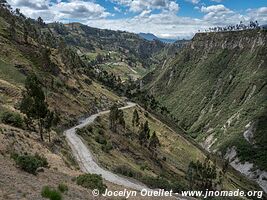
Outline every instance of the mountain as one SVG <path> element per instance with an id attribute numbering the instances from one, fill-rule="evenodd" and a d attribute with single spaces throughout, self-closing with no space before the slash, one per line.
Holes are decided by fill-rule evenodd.
<path id="1" fill-rule="evenodd" d="M 91 27 L 78 23 L 63 24 L 59 23 L 50 23 L 47 28 L 55 35 L 62 38 L 66 43 L 69 46 L 73 47 L 78 54 L 82 57 L 83 61 L 91 65 L 120 76 L 124 80 L 130 77 L 134 79 L 140 78 L 161 62 L 157 57 L 157 56 L 166 45 L 159 41 L 148 41 L 141 38 L 136 34 L 123 31 L 115 31 L 104 29 L 99 29 Z"/>
<path id="2" fill-rule="evenodd" d="M 178 40 L 173 39 L 159 38 L 153 34 L 151 33 L 139 33 L 138 35 L 142 38 L 143 38 L 149 41 L 158 40 L 164 43 L 173 43 L 177 41 Z"/>
<path id="3" fill-rule="evenodd" d="M 118 191 L 136 181 L 151 188 L 160 188 L 177 192 L 193 189 L 202 190 L 219 188 L 227 190 L 239 190 L 250 191 L 259 190 L 258 186 L 227 165 L 221 158 L 206 151 L 190 137 L 184 133 L 183 127 L 179 127 L 168 118 L 169 110 L 146 91 L 141 90 L 143 85 L 127 76 L 131 73 L 125 69 L 139 70 L 144 69 L 143 75 L 154 68 L 162 72 L 170 67 L 180 55 L 184 59 L 183 53 L 192 43 L 187 41 L 165 44 L 159 41 L 147 41 L 132 33 L 91 28 L 78 23 L 70 24 L 45 24 L 41 18 L 34 20 L 26 17 L 17 10 L 13 11 L 6 3 L 0 3 L 0 86 L 0 190 L 0 199 L 38 199 L 45 197 L 71 199 L 88 199 L 94 187 L 106 188 Z M 107 176 L 112 175 L 109 182 L 96 174 L 95 165 Z M 151 84 L 161 81 L 161 76 L 148 75 L 153 79 Z M 167 82 L 161 92 L 172 91 Z M 128 183 L 120 186 L 112 177 L 118 179 Z M 257 48 L 264 42 L 257 40 L 253 48 Z M 260 79 L 253 84 L 259 84 L 263 81 Z M 263 149 L 261 144 L 256 143 L 259 148 Z M 107 199 L 101 195 L 98 199 Z M 203 38 L 205 45 L 208 38 Z M 137 101 L 131 104 L 127 101 Z M 72 144 L 67 139 L 72 138 Z M 132 105 L 125 108 L 125 104 Z M 130 61 L 138 66 L 131 65 Z M 121 78 L 122 73 L 126 79 Z M 94 158 L 95 162 L 89 160 Z"/>
<path id="4" fill-rule="evenodd" d="M 265 156 L 267 152 L 266 144 L 267 122 L 267 70 L 266 66 L 267 60 L 267 32 L 263 30 L 248 30 L 244 31 L 219 33 L 202 33 L 196 34 L 192 41 L 185 45 L 175 57 L 166 61 L 165 65 L 148 74 L 143 80 L 148 90 L 164 105 L 170 110 L 172 115 L 176 118 L 177 124 L 184 129 L 186 133 L 192 137 L 207 150 L 213 153 L 230 160 L 231 165 L 256 181 L 267 191 L 266 183 L 267 157 Z"/>

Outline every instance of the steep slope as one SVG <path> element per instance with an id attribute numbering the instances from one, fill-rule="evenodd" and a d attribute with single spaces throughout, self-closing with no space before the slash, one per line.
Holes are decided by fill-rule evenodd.
<path id="1" fill-rule="evenodd" d="M 77 51 L 72 51 L 78 47 L 66 45 L 66 39 L 52 30 L 40 19 L 36 21 L 25 17 L 19 11 L 13 12 L 0 6 L 0 41 L 1 45 L 0 54 L 0 91 L 0 116 L 1 120 L 0 129 L 0 136 L 3 143 L 1 147 L 1 181 L 1 190 L 12 190 L 5 193 L 3 198 L 16 199 L 19 192 L 19 198 L 40 198 L 40 188 L 47 184 L 52 184 L 55 188 L 61 180 L 68 182 L 72 189 L 67 195 L 71 199 L 79 199 L 80 194 L 87 197 L 88 190 L 84 190 L 70 180 L 80 173 L 62 134 L 63 127 L 69 127 L 76 123 L 79 117 L 96 113 L 100 110 L 106 109 L 116 102 L 119 106 L 123 104 L 123 99 L 107 89 L 102 83 L 105 82 L 110 88 L 117 77 L 111 76 L 103 72 L 96 70 L 95 66 L 83 61 Z M 204 153 L 198 148 L 155 119 L 149 118 L 149 114 L 141 109 L 142 118 L 151 121 L 154 130 L 159 130 L 161 138 L 168 138 L 160 150 L 164 154 L 170 155 L 171 159 L 166 162 L 167 168 L 162 168 L 157 159 L 149 160 L 156 166 L 154 176 L 161 175 L 168 169 L 167 178 L 173 177 L 172 171 L 177 171 L 178 177 L 182 176 L 184 182 L 188 163 L 188 156 L 196 160 L 204 157 Z M 19 103 L 25 89 L 24 84 L 25 78 L 31 73 L 35 73 L 40 82 L 50 109 L 60 114 L 60 124 L 52 130 L 45 128 L 44 133 L 44 141 L 40 140 L 38 133 L 40 126 L 32 119 L 31 124 L 19 110 Z M 52 169 L 39 169 L 40 173 L 36 177 L 26 174 L 20 169 L 14 167 L 15 163 L 9 156 L 15 153 L 22 155 L 26 153 L 32 155 L 39 153 L 44 155 Z M 225 180 L 226 184 L 225 188 L 241 188 L 245 190 L 254 190 L 258 189 L 249 181 L 241 177 L 230 170 L 226 175 Z M 141 154 L 142 160 L 146 160 L 151 153 L 147 149 L 144 155 L 138 146 L 136 130 L 124 129 L 124 131 L 134 132 L 133 136 L 135 141 L 131 142 L 126 134 L 123 138 L 117 133 L 116 138 L 122 139 L 115 142 L 123 141 Z M 106 115 L 103 124 L 99 124 L 105 135 L 111 135 Z M 156 187 L 161 184 L 162 178 L 155 177 L 147 180 Z M 134 150 L 129 158 L 134 161 L 136 155 Z M 126 114 L 126 119 L 132 117 L 132 111 Z M 177 152 L 183 155 L 181 162 L 176 154 Z M 119 187 L 109 183 L 108 187 L 116 189 Z M 173 137 L 177 137 L 177 143 L 171 143 Z M 27 188 L 26 194 L 22 193 L 20 188 Z M 121 80 L 116 86 L 121 90 Z M 4 176 L 11 176 L 14 183 Z M 89 140 L 96 139 L 89 134 Z M 51 133 L 51 141 L 47 138 Z M 129 127 L 130 119 L 126 122 Z M 220 181 L 218 176 L 215 183 Z M 96 134 L 102 134 L 98 130 Z M 116 148 L 116 143 L 112 147 Z M 168 149 L 168 145 L 173 147 Z M 183 150 L 187 152 L 182 154 Z M 162 157 L 163 161 L 167 159 Z M 148 44 L 148 52 L 150 47 Z"/>
<path id="2" fill-rule="evenodd" d="M 125 79 L 129 76 L 136 79 L 146 74 L 149 70 L 157 65 L 160 61 L 156 56 L 166 44 L 159 41 L 148 41 L 135 34 L 127 32 L 93 28 L 79 23 L 64 24 L 57 23 L 53 23 L 49 25 L 50 30 L 56 35 L 58 35 L 64 39 L 66 43 L 74 48 L 83 59 L 86 62 L 92 66 L 101 68 L 120 76 Z"/>
<path id="3" fill-rule="evenodd" d="M 189 44 L 180 53 L 163 68 L 159 68 L 155 71 L 146 76 L 144 80 L 147 84 L 147 88 L 165 105 L 177 119 L 178 124 L 207 149 L 220 155 L 225 156 L 228 150 L 227 158 L 231 158 L 232 164 L 241 161 L 247 161 L 254 164 L 236 167 L 239 170 L 246 174 L 253 166 L 262 170 L 267 170 L 266 144 L 267 132 L 266 126 L 267 120 L 267 85 L 266 81 L 267 73 L 267 32 L 262 30 L 250 30 L 250 31 L 215 33 L 205 33 L 197 34 Z M 267 188 L 266 179 L 266 173 L 253 170 L 255 179 L 259 174 L 262 187 Z M 230 148 L 235 148 L 235 156 L 229 157 Z M 239 169 L 243 167 L 247 167 L 245 171 Z"/>
<path id="4" fill-rule="evenodd" d="M 142 38 L 143 38 L 149 41 L 158 40 L 164 43 L 174 43 L 178 40 L 172 39 L 158 38 L 158 37 L 151 33 L 139 33 L 138 35 Z"/>
<path id="5" fill-rule="evenodd" d="M 44 25 L 30 19 L 13 15 L 11 13 L 1 10 L 0 19 L 0 42 L 1 46 L 0 53 L 0 87 L 1 91 L 0 98 L 0 103 L 1 113 L 7 110 L 13 110 L 17 108 L 17 104 L 21 99 L 24 88 L 24 82 L 27 75 L 31 73 L 36 73 L 45 90 L 47 100 L 51 108 L 58 111 L 62 117 L 61 125 L 66 125 L 77 118 L 82 116 L 88 113 L 92 113 L 100 109 L 108 108 L 113 102 L 117 102 L 120 98 L 106 89 L 99 83 L 93 80 L 91 76 L 83 72 L 93 70 L 85 64 L 76 53 L 66 46 L 60 46 L 60 40 L 55 37 L 48 32 Z"/>

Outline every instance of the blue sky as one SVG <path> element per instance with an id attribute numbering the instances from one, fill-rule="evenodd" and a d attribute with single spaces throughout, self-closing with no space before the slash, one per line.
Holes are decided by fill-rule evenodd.
<path id="1" fill-rule="evenodd" d="M 199 30 L 214 26 L 222 26 L 239 23 L 241 21 L 247 23 L 251 20 L 258 20 L 260 24 L 267 24 L 267 0 L 34 0 L 7 0 L 13 8 L 19 8 L 27 17 L 36 18 L 40 16 L 47 22 L 59 21 L 64 23 L 73 22 L 80 22 L 87 25 L 100 28 L 104 28 L 116 30 L 123 30 L 137 33 L 141 32 L 152 33 L 159 37 L 179 39 L 186 38 L 190 38 Z"/>

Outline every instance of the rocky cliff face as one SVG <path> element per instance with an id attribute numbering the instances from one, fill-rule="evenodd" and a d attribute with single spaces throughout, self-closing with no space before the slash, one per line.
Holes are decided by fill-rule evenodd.
<path id="1" fill-rule="evenodd" d="M 162 68 L 158 69 L 146 77 L 147 83 L 147 88 L 164 104 L 168 107 L 172 114 L 176 116 L 180 125 L 206 149 L 221 155 L 225 155 L 228 148 L 236 147 L 237 156 L 240 161 L 248 161 L 263 170 L 267 169 L 266 149 L 267 135 L 267 66 L 267 31 L 252 30 L 248 31 L 221 33 L 207 33 L 197 34 L 193 39 L 176 57 Z"/>
<path id="2" fill-rule="evenodd" d="M 267 41 L 267 37 L 266 32 L 257 30 L 251 30 L 249 31 L 243 31 L 216 33 L 200 33 L 195 36 L 189 46 L 190 46 L 191 49 L 197 49 L 202 50 L 209 51 L 213 49 L 215 50 L 222 49 L 242 49 L 247 48 L 245 49 L 255 50 L 255 48 L 260 47 L 266 45 Z"/>

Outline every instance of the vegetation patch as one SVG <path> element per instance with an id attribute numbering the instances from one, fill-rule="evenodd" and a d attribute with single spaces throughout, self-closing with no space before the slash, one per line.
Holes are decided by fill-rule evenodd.
<path id="1" fill-rule="evenodd" d="M 95 174 L 84 174 L 79 176 L 78 176 L 76 180 L 77 184 L 82 186 L 83 187 L 90 189 L 98 189 L 100 193 L 104 193 L 107 187 L 103 182 L 103 178 L 99 175 Z"/>
<path id="2" fill-rule="evenodd" d="M 23 155 L 13 154 L 12 157 L 15 161 L 17 166 L 21 169 L 29 173 L 36 175 L 37 173 L 37 169 L 41 167 L 48 167 L 48 163 L 46 158 L 37 154 L 33 155 Z"/>
<path id="3" fill-rule="evenodd" d="M 20 128 L 22 128 L 24 123 L 24 122 L 20 114 L 14 112 L 6 111 L 1 114 L 1 122 L 7 124 Z"/>
<path id="4" fill-rule="evenodd" d="M 63 198 L 62 199 L 62 194 L 57 190 L 53 188 L 48 186 L 44 186 L 42 189 L 41 194 L 42 197 L 47 198 L 51 200 L 62 200 Z"/>
<path id="5" fill-rule="evenodd" d="M 63 193 L 67 192 L 68 190 L 68 186 L 66 184 L 62 183 L 61 182 L 58 186 L 58 190 Z"/>

